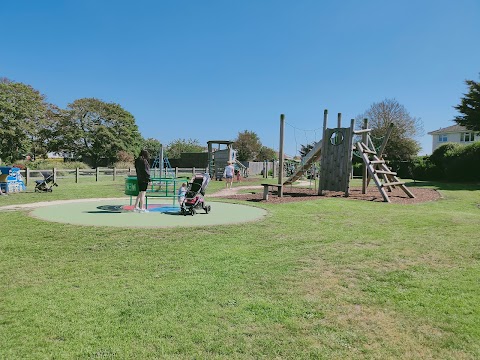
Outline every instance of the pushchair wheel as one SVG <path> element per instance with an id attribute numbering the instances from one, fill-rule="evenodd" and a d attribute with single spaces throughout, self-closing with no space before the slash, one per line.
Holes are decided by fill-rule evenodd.
<path id="1" fill-rule="evenodd" d="M 196 213 L 195 209 L 192 209 L 191 212 L 191 216 L 194 216 Z"/>
<path id="2" fill-rule="evenodd" d="M 207 206 L 205 206 L 204 209 L 206 214 L 208 214 L 211 210 L 211 206 L 209 205 Z"/>

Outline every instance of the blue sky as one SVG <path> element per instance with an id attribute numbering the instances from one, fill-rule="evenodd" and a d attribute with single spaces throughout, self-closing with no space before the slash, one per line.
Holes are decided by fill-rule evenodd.
<path id="1" fill-rule="evenodd" d="M 172 0 L 168 1 L 78 0 L 63 1 L 5 0 L 0 3 L 2 34 L 0 50 L 0 77 L 29 84 L 47 96 L 47 100 L 61 107 L 79 98 L 92 97 L 119 104 L 134 115 L 143 137 L 153 137 L 166 144 L 177 138 L 196 139 L 205 145 L 208 140 L 233 140 L 244 130 L 255 131 L 263 144 L 278 150 L 280 113 L 286 114 L 285 151 L 294 156 L 300 146 L 320 139 L 324 108 L 329 110 L 329 127 L 335 126 L 338 111 L 342 113 L 344 123 L 365 111 L 372 103 L 393 97 L 413 115 L 423 121 L 425 135 L 418 138 L 423 148 L 421 154 L 431 153 L 431 138 L 427 132 L 451 125 L 456 112 L 453 108 L 467 90 L 465 79 L 480 80 L 480 0 L 405 0 L 401 1 L 369 0 L 242 0 Z"/>

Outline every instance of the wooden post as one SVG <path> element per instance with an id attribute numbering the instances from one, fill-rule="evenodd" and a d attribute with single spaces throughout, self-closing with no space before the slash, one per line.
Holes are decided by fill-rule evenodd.
<path id="1" fill-rule="evenodd" d="M 57 180 L 57 178 L 56 169 L 54 166 L 53 171 L 53 180 L 55 184 Z"/>
<path id="2" fill-rule="evenodd" d="M 113 170 L 113 181 L 117 180 L 116 179 L 116 168 L 114 165 Z"/>
<path id="3" fill-rule="evenodd" d="M 366 194 L 367 190 L 368 180 L 368 172 L 367 165 L 364 161 L 362 168 L 362 194 Z M 367 138 L 368 134 L 369 133 L 366 132 L 362 133 L 362 141 L 365 145 L 367 142 Z M 365 118 L 363 121 L 363 129 L 368 129 L 368 119 Z"/>
<path id="4" fill-rule="evenodd" d="M 322 167 L 323 166 L 322 164 L 324 157 L 325 152 L 328 145 L 328 143 L 329 139 L 326 139 L 326 133 L 328 118 L 328 111 L 326 108 L 324 111 L 323 127 L 322 138 L 321 142 L 322 140 L 321 148 L 322 146 L 320 163 Z M 323 191 L 325 187 L 325 176 L 320 171 L 319 184 L 318 191 L 318 195 L 323 195 Z"/>
<path id="5" fill-rule="evenodd" d="M 279 185 L 283 185 L 284 163 L 284 133 L 285 115 L 281 113 L 280 118 L 280 134 L 279 155 L 279 166 L 278 179 L 278 183 Z M 281 186 L 278 190 L 278 195 L 279 197 L 283 197 L 283 186 Z"/>
<path id="6" fill-rule="evenodd" d="M 338 113 L 337 120 L 337 128 L 341 128 L 341 124 L 342 114 L 340 113 Z"/>
<path id="7" fill-rule="evenodd" d="M 192 169 L 192 177 L 194 177 L 196 172 L 196 168 L 194 166 Z"/>
<path id="8" fill-rule="evenodd" d="M 353 139 L 354 134 L 355 120 L 351 118 L 350 131 L 350 135 L 349 139 L 345 139 L 345 141 L 348 141 L 347 149 L 348 153 L 347 166 L 346 172 L 348 179 L 347 177 L 346 183 L 345 196 L 347 197 L 349 196 L 349 192 L 350 186 L 349 182 L 353 177 L 353 163 L 352 165 L 353 157 L 353 146 L 354 148 Z"/>
<path id="9" fill-rule="evenodd" d="M 393 130 L 394 124 L 395 123 L 390 123 L 389 127 L 385 136 L 380 147 L 379 151 L 377 155 L 380 159 L 384 156 L 383 155 L 386 145 Z"/>
<path id="10" fill-rule="evenodd" d="M 175 178 L 178 178 L 178 167 L 175 167 Z"/>
<path id="11" fill-rule="evenodd" d="M 79 169 L 80 168 L 76 167 L 75 175 L 76 179 L 75 177 L 75 182 L 78 183 L 79 181 Z"/>
<path id="12" fill-rule="evenodd" d="M 215 174 L 214 168 L 213 165 L 213 159 L 212 144 L 211 142 L 207 142 L 208 148 L 208 162 L 207 167 L 208 165 L 208 171 L 211 179 L 212 178 L 213 178 Z"/>
<path id="13" fill-rule="evenodd" d="M 25 179 L 25 185 L 28 185 L 28 183 L 30 179 L 30 170 L 27 166 L 26 168 Z"/>
<path id="14" fill-rule="evenodd" d="M 96 176 L 96 180 L 98 183 L 99 175 L 99 168 L 97 165 L 96 170 L 96 174 L 95 172 Z"/>

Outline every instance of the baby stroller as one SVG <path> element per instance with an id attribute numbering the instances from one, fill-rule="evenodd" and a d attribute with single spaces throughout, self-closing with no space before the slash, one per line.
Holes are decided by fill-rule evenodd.
<path id="1" fill-rule="evenodd" d="M 185 199 L 181 205 L 181 212 L 184 216 L 188 215 L 192 215 L 192 216 L 196 214 L 196 209 L 202 208 L 207 215 L 211 210 L 211 206 L 205 204 L 204 197 L 206 188 L 210 180 L 209 174 L 205 173 L 204 175 L 196 174 L 190 183 L 188 183 L 187 188 Z"/>
<path id="2" fill-rule="evenodd" d="M 44 180 L 36 180 L 35 192 L 52 192 L 52 187 L 54 186 L 58 186 L 54 181 L 53 173 L 44 172 L 40 172 L 44 178 Z"/>

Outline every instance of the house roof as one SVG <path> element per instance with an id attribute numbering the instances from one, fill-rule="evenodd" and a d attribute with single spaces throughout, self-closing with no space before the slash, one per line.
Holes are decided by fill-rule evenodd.
<path id="1" fill-rule="evenodd" d="M 435 135 L 443 133 L 454 133 L 463 132 L 467 131 L 466 127 L 458 125 L 453 125 L 448 127 L 437 129 L 439 130 L 432 131 L 427 133 L 430 135 Z"/>

